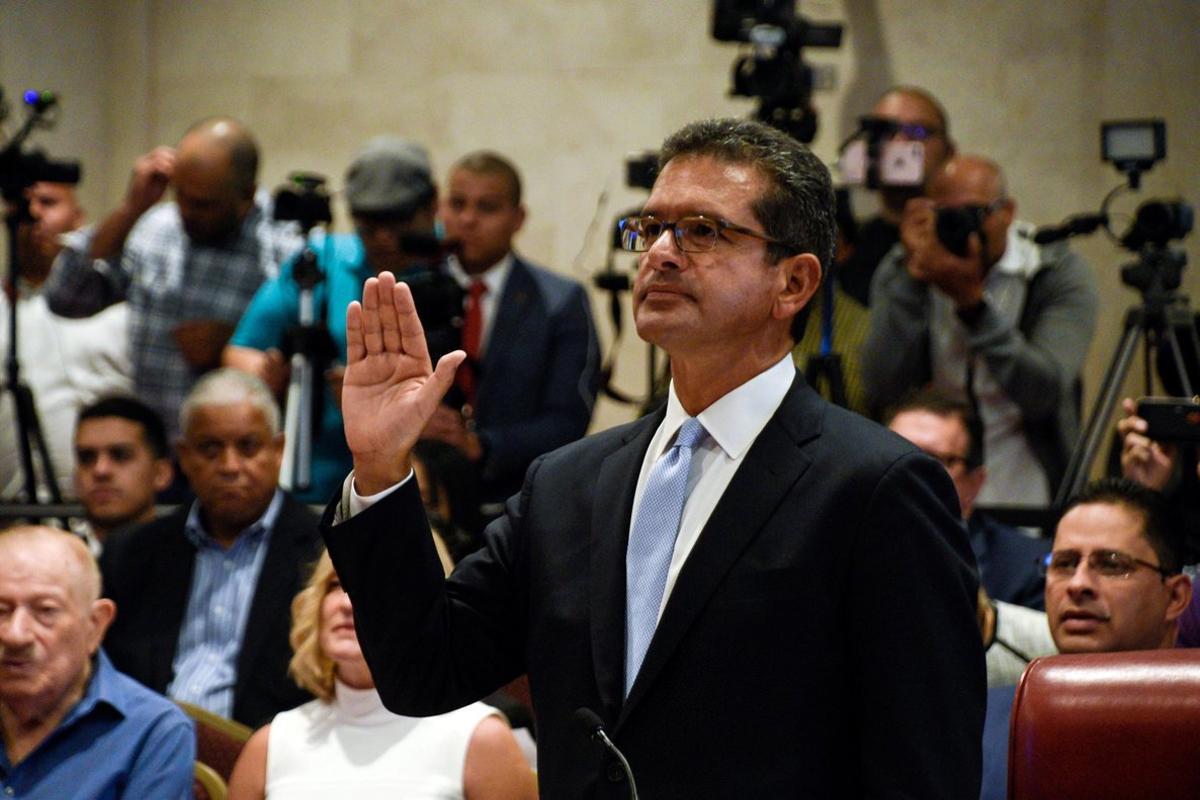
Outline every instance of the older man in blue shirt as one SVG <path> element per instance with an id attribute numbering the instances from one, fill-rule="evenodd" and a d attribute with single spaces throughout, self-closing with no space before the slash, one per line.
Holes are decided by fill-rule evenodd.
<path id="1" fill-rule="evenodd" d="M 0 532 L 0 793 L 17 798 L 184 798 L 190 796 L 196 741 L 191 723 L 175 705 L 118 672 L 98 648 L 116 609 L 112 601 L 100 598 L 100 574 L 83 540 L 68 533 L 45 527 L 22 527 Z"/>

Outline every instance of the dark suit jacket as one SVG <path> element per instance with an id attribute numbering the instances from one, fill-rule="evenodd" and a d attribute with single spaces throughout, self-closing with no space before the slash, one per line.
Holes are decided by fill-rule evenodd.
<path id="1" fill-rule="evenodd" d="M 480 370 L 476 408 L 476 429 L 487 451 L 483 465 L 481 491 L 484 501 L 500 502 L 519 489 L 526 469 L 536 457 L 582 437 L 589 425 L 598 388 L 599 348 L 586 291 L 577 283 L 515 257 L 501 295 Z"/>
<path id="2" fill-rule="evenodd" d="M 183 533 L 189 507 L 183 506 L 168 516 L 112 536 L 105 545 L 101 560 L 105 594 L 116 602 L 117 614 L 103 644 L 116 668 L 162 694 L 174 677 L 172 666 L 190 592 L 196 549 Z M 292 652 L 288 640 L 291 601 L 304 584 L 321 547 L 316 515 L 309 508 L 286 496 L 270 540 L 249 614 L 237 665 L 233 718 L 255 728 L 270 721 L 275 714 L 312 699 L 286 673 Z"/>
<path id="3" fill-rule="evenodd" d="M 339 575 L 352 597 L 361 643 L 385 703 L 398 713 L 426 715 L 459 706 L 528 671 L 538 724 L 539 778 L 544 798 L 628 797 L 617 766 L 571 716 L 579 706 L 595 710 L 629 760 L 643 796 L 650 798 L 894 797 L 959 800 L 977 797 L 986 684 L 982 644 L 975 618 L 975 569 L 951 482 L 942 466 L 876 424 L 824 402 L 798 377 L 780 407 L 748 452 L 678 577 L 629 698 L 622 701 L 625 601 L 625 552 L 634 491 L 642 459 L 662 413 L 569 445 L 534 462 L 521 493 L 485 534 L 485 545 L 443 581 L 414 482 L 334 528 L 332 507 L 321 524 Z"/>

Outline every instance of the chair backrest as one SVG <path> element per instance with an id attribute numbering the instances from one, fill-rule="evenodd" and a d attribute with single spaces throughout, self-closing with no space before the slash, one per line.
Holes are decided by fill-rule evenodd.
<path id="1" fill-rule="evenodd" d="M 226 800 L 228 789 L 226 782 L 213 768 L 197 760 L 194 765 L 194 774 L 193 793 L 196 800 Z"/>
<path id="2" fill-rule="evenodd" d="M 1035 660 L 1025 671 L 1014 695 L 1010 729 L 1008 797 L 1012 800 L 1060 800 L 1118 798 L 1200 798 L 1200 650 L 1180 649 L 1100 654 L 1052 656 Z"/>
<path id="3" fill-rule="evenodd" d="M 175 701 L 195 723 L 197 742 L 197 759 L 212 768 L 224 781 L 228 782 L 238 755 L 254 730 L 242 724 L 225 718 L 190 703 Z"/>

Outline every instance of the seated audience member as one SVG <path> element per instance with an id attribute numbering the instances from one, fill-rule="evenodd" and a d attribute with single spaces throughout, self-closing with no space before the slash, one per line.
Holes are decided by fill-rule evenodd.
<path id="1" fill-rule="evenodd" d="M 115 530 L 154 519 L 156 494 L 172 484 L 173 470 L 163 422 L 150 407 L 131 397 L 107 397 L 86 406 L 80 411 L 74 434 L 75 454 L 74 484 L 76 493 L 84 508 L 85 518 L 74 529 L 87 540 L 90 550 L 98 557 L 108 536 Z"/>
<path id="2" fill-rule="evenodd" d="M 1098 653 L 1175 647 L 1179 620 L 1192 595 L 1191 580 L 1182 573 L 1182 539 L 1177 518 L 1160 493 L 1125 479 L 1105 479 L 1092 484 L 1069 501 L 1055 533 L 1052 551 L 1045 557 L 1046 609 L 1051 635 L 1060 653 Z M 1005 798 L 1006 790 L 1008 733 L 1014 686 L 990 688 L 983 743 L 984 759 L 983 798 Z"/>
<path id="3" fill-rule="evenodd" d="M 293 600 L 290 641 L 295 653 L 288 668 L 298 683 L 319 699 L 277 716 L 250 739 L 238 760 L 230 782 L 230 800 L 352 796 L 358 799 L 460 797 L 466 800 L 537 797 L 535 778 L 507 724 L 496 709 L 477 702 L 446 714 L 420 718 L 395 715 L 384 708 L 359 645 L 349 596 L 341 587 L 329 556 L 323 553 L 308 584 Z"/>
<path id="4" fill-rule="evenodd" d="M 18 229 L 17 320 L 17 354 L 21 379 L 32 392 L 38 419 L 52 465 L 56 485 L 64 499 L 72 498 L 72 431 L 80 407 L 106 394 L 130 392 L 132 386 L 127 305 L 122 302 L 87 320 L 68 319 L 53 312 L 47 302 L 46 285 L 65 241 L 86 235 L 84 215 L 71 185 L 38 181 L 26 190 L 30 219 Z M 19 433 L 10 392 L 0 390 L 0 498 L 13 499 L 24 495 L 25 484 L 17 438 Z M 6 358 L 10 347 L 12 302 L 6 293 L 0 293 L 0 354 Z M 41 500 L 50 500 L 43 464 L 35 456 L 36 490 Z"/>
<path id="5" fill-rule="evenodd" d="M 269 389 L 257 378 L 230 368 L 206 374 L 186 397 L 178 420 L 184 435 L 177 444 L 178 461 L 196 494 L 196 501 L 159 520 L 110 536 L 101 559 L 106 591 L 122 611 L 106 637 L 106 649 L 118 667 L 151 688 L 251 726 L 261 725 L 275 714 L 310 699 L 288 679 L 287 607 L 321 546 L 314 513 L 277 488 L 283 445 L 277 407 Z"/>
<path id="6" fill-rule="evenodd" d="M 1055 654 L 1057 650 L 1051 637 L 1045 612 L 992 599 L 981 586 L 978 601 L 979 622 L 984 644 L 989 688 L 1015 685 L 1030 662 L 1035 658 Z"/>
<path id="7" fill-rule="evenodd" d="M 512 163 L 494 152 L 482 151 L 465 155 L 451 168 L 441 209 L 447 240 L 457 247 L 448 260 L 449 271 L 465 292 L 461 347 L 469 357 L 457 372 L 457 390 L 438 408 L 421 436 L 454 445 L 477 467 L 481 502 L 497 514 L 500 504 L 520 488 L 528 467 L 536 457 L 580 438 L 587 432 L 599 383 L 599 348 L 587 293 L 579 283 L 531 263 L 513 251 L 513 240 L 525 219 L 520 176 Z"/>
<path id="8" fill-rule="evenodd" d="M 880 264 L 872 283 L 871 329 L 863 353 L 863 374 L 872 408 L 883 409 L 914 388 L 928 384 L 976 407 L 983 423 L 988 481 L 977 499 L 981 505 L 1014 504 L 1046 506 L 1057 488 L 1077 434 L 1080 372 L 1093 333 L 1097 304 L 1095 281 L 1085 262 L 1062 244 L 1042 247 L 1031 242 L 1031 226 L 1014 220 L 1016 205 L 1008 194 L 1000 167 L 981 156 L 954 156 L 931 178 L 928 197 L 909 201 L 901 225 L 901 241 Z"/>
<path id="9" fill-rule="evenodd" d="M 117 671 L 99 646 L 116 610 L 112 600 L 100 599 L 100 575 L 82 540 L 61 530 L 27 525 L 0 532 L 0 793 L 24 800 L 62 800 L 66 798 L 111 798 L 181 800 L 191 796 L 195 741 L 192 723 L 175 705 Z"/>
<path id="10" fill-rule="evenodd" d="M 1121 469 L 1124 477 L 1163 492 L 1180 515 L 1184 527 L 1187 549 L 1186 562 L 1192 565 L 1200 561 L 1200 461 L 1197 457 L 1197 446 L 1153 441 L 1147 435 L 1148 423 L 1137 415 L 1137 406 L 1134 400 L 1127 398 L 1123 402 L 1124 416 L 1118 423 L 1118 432 L 1121 437 Z M 1179 646 L 1200 647 L 1200 592 L 1194 592 L 1192 601 L 1180 620 Z"/>
<path id="11" fill-rule="evenodd" d="M 332 341 L 333 356 L 320 365 L 325 374 L 318 431 L 313 442 L 311 488 L 296 495 L 309 502 L 325 502 L 341 484 L 352 464 L 344 438 L 340 402 L 341 363 L 346 351 L 345 322 L 347 304 L 360 296 L 364 280 L 386 269 L 400 275 L 425 265 L 430 257 L 408 253 L 401 245 L 402 236 L 432 237 L 435 229 L 437 190 L 432 178 L 426 151 L 418 145 L 393 137 L 379 137 L 368 142 L 351 161 L 345 176 L 345 197 L 355 224 L 356 234 L 315 237 L 311 243 L 324 279 L 314 288 L 313 299 L 317 319 L 325 324 Z M 299 324 L 299 289 L 294 276 L 294 260 L 285 265 L 279 277 L 264 284 L 254 296 L 222 356 L 223 363 L 259 376 L 281 395 L 289 378 L 289 365 L 284 355 L 290 330 Z"/>
<path id="12" fill-rule="evenodd" d="M 268 194 L 255 191 L 259 154 L 254 137 L 244 125 L 228 117 L 209 117 L 190 126 L 176 148 L 161 146 L 137 159 L 123 202 L 86 236 L 70 240 L 46 288 L 51 310 L 69 317 L 86 317 L 127 298 L 135 393 L 153 407 L 167 425 L 173 440 L 181 402 L 199 375 L 217 365 L 224 344 L 260 283 L 278 273 L 279 264 L 302 246 L 293 224 L 273 221 Z M 174 202 L 160 204 L 169 186 L 174 188 Z"/>
<path id="13" fill-rule="evenodd" d="M 988 478 L 978 420 L 968 405 L 951 399 L 935 390 L 925 390 L 911 396 L 890 411 L 885 420 L 889 428 L 937 459 L 946 467 L 956 487 L 962 516 L 966 520 L 970 541 L 978 564 L 981 583 L 992 599 L 1037 609 L 1042 607 L 1044 582 L 1039 571 L 1039 561 L 1050 548 L 1049 541 L 1028 536 L 975 509 L 976 500 Z"/>

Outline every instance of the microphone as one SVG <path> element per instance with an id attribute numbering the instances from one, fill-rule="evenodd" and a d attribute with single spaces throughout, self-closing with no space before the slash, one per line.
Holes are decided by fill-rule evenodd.
<path id="1" fill-rule="evenodd" d="M 626 758 L 610 739 L 605 730 L 603 721 L 595 712 L 586 707 L 580 707 L 574 713 L 574 717 L 587 732 L 592 740 L 599 743 L 618 759 L 629 783 L 631 800 L 638 800 L 638 794 L 632 770 Z"/>
<path id="2" fill-rule="evenodd" d="M 1038 229 L 1032 238 L 1035 244 L 1047 244 L 1062 240 L 1076 235 L 1092 233 L 1099 227 L 1108 223 L 1108 214 L 1100 213 L 1098 214 L 1083 214 L 1072 217 L 1059 226 L 1046 226 Z"/>

